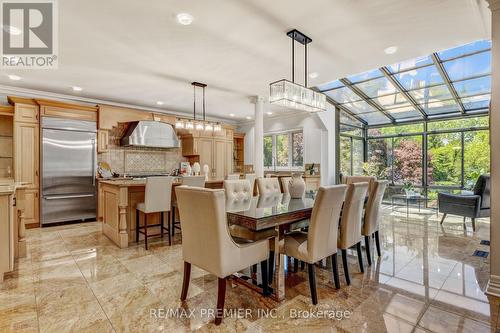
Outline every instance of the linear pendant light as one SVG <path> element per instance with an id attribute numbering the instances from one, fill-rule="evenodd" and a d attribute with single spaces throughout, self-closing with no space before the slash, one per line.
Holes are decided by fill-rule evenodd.
<path id="1" fill-rule="evenodd" d="M 295 29 L 288 32 L 287 36 L 291 38 L 292 42 L 292 81 L 284 79 L 274 82 L 270 84 L 270 103 L 283 106 L 311 112 L 326 111 L 326 96 L 319 92 L 313 90 L 307 87 L 307 45 L 312 42 L 312 39 Z M 295 83 L 295 41 L 296 41 L 304 45 L 305 61 L 305 66 L 304 85 L 302 85 Z"/>
<path id="2" fill-rule="evenodd" d="M 193 90 L 193 120 L 186 120 L 179 118 L 176 121 L 176 128 L 192 130 L 194 129 L 200 131 L 209 131 L 218 132 L 222 130 L 222 126 L 218 122 L 214 123 L 206 121 L 205 114 L 206 107 L 205 98 L 205 89 L 207 85 L 203 83 L 197 82 L 192 82 Z M 202 114 L 202 120 L 196 120 L 196 88 L 201 88 L 203 93 L 203 97 Z"/>

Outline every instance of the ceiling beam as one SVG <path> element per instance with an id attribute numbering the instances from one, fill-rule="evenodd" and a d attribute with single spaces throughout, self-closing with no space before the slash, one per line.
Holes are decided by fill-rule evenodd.
<path id="1" fill-rule="evenodd" d="M 465 115 L 465 108 L 459 97 L 457 92 L 453 86 L 453 85 L 444 67 L 436 52 L 431 55 L 432 60 L 443 80 L 447 86 L 453 98 L 458 105 L 461 113 Z"/>
<path id="2" fill-rule="evenodd" d="M 380 106 L 376 103 L 371 100 L 365 93 L 346 78 L 343 78 L 339 80 L 341 82 L 347 87 L 353 91 L 353 92 L 359 96 L 367 103 L 378 111 L 385 115 L 393 124 L 397 124 L 395 118 L 388 113 Z"/>
<path id="3" fill-rule="evenodd" d="M 391 83 L 400 91 L 405 98 L 414 108 L 418 110 L 423 117 L 424 121 L 425 120 L 429 117 L 428 116 L 423 109 L 401 84 L 393 77 L 387 67 L 381 67 L 380 70 L 389 81 Z"/>

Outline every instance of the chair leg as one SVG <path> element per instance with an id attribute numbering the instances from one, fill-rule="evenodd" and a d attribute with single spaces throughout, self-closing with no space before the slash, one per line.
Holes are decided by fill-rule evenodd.
<path id="1" fill-rule="evenodd" d="M 224 278 L 218 278 L 218 288 L 217 307 L 216 312 L 215 325 L 220 325 L 222 321 L 224 312 L 225 293 L 226 291 L 226 279 Z"/>
<path id="2" fill-rule="evenodd" d="M 294 262 L 293 267 L 294 265 L 293 270 L 293 272 L 296 273 L 298 272 L 298 268 L 299 260 L 296 258 L 294 258 Z"/>
<path id="3" fill-rule="evenodd" d="M 316 280 L 315 277 L 315 265 L 313 264 L 308 263 L 308 267 L 309 281 L 311 296 L 313 306 L 314 305 L 316 305 L 318 301 L 317 300 Z"/>
<path id="4" fill-rule="evenodd" d="M 184 262 L 184 273 L 182 289 L 181 296 L 181 301 L 182 301 L 186 300 L 189 287 L 190 279 L 191 268 L 191 264 L 187 262 Z"/>
<path id="5" fill-rule="evenodd" d="M 252 283 L 255 285 L 259 284 L 257 282 L 257 264 L 255 264 L 251 266 L 251 275 Z"/>
<path id="6" fill-rule="evenodd" d="M 369 236 L 365 236 L 365 247 L 367 258 L 368 265 L 371 266 L 372 263 L 370 251 L 370 238 Z"/>
<path id="7" fill-rule="evenodd" d="M 473 232 L 477 231 L 476 230 L 476 226 L 475 221 L 476 223 L 475 219 L 476 220 L 475 218 L 471 218 Z"/>
<path id="8" fill-rule="evenodd" d="M 350 285 L 350 278 L 348 266 L 347 259 L 347 253 L 346 249 L 343 249 L 341 250 L 342 254 L 342 258 L 344 270 L 345 280 L 346 278 L 346 284 L 349 285 Z"/>
<path id="9" fill-rule="evenodd" d="M 442 225 L 447 215 L 447 213 L 444 213 L 440 222 L 441 226 Z"/>
<path id="10" fill-rule="evenodd" d="M 379 231 L 377 231 L 379 230 L 375 231 L 375 238 L 377 254 L 378 257 L 381 257 L 380 241 L 379 236 Z"/>
<path id="11" fill-rule="evenodd" d="M 268 280 L 269 284 L 271 284 L 273 280 L 274 276 L 275 256 L 275 252 L 274 251 L 270 251 L 269 256 L 269 261 L 268 276 L 269 276 Z"/>
<path id="12" fill-rule="evenodd" d="M 305 262 L 303 261 L 300 262 L 301 270 L 303 271 L 305 268 Z"/>
<path id="13" fill-rule="evenodd" d="M 140 216 L 139 210 L 136 209 L 136 242 L 139 242 L 139 230 L 140 224 L 139 220 Z"/>
<path id="14" fill-rule="evenodd" d="M 356 245 L 357 251 L 358 260 L 360 269 L 361 274 L 362 273 L 364 273 L 364 268 L 362 255 L 361 242 L 360 240 Z"/>
<path id="15" fill-rule="evenodd" d="M 175 207 L 173 207 L 172 212 L 171 230 L 171 236 L 173 237 L 175 234 Z"/>
<path id="16" fill-rule="evenodd" d="M 337 254 L 338 253 L 336 253 L 331 256 L 333 274 L 334 282 L 336 289 L 340 289 L 339 275 L 338 271 Z"/>
<path id="17" fill-rule="evenodd" d="M 263 296 L 267 296 L 269 295 L 268 288 L 269 283 L 268 282 L 268 272 L 267 267 L 268 269 L 268 264 L 267 260 L 265 260 L 260 263 L 261 267 L 262 285 L 262 292 Z"/>
<path id="18" fill-rule="evenodd" d="M 171 226 L 170 228 L 171 222 L 171 212 L 168 212 L 167 215 L 168 221 L 167 219 L 168 231 L 167 229 L 168 234 L 169 246 L 171 246 L 171 237 L 170 230 Z"/>
<path id="19" fill-rule="evenodd" d="M 164 234 L 163 230 L 164 228 L 164 214 L 162 211 L 160 214 L 160 224 L 161 232 L 160 230 L 161 238 L 163 238 Z"/>
<path id="20" fill-rule="evenodd" d="M 145 241 L 145 249 L 148 250 L 148 237 L 147 230 L 148 226 L 147 221 L 147 214 L 144 214 L 144 225 Z"/>

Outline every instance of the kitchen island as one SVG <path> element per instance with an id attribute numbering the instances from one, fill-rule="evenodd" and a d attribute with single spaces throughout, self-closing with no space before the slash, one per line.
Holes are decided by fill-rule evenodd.
<path id="1" fill-rule="evenodd" d="M 121 248 L 127 248 L 131 242 L 135 242 L 135 236 L 136 216 L 135 211 L 138 203 L 144 202 L 146 179 L 122 179 L 99 180 L 99 220 L 102 220 L 103 226 L 103 233 L 118 246 Z M 223 180 L 214 179 L 206 181 L 205 187 L 210 188 L 223 188 Z M 160 213 L 148 214 L 148 224 L 159 224 Z M 144 224 L 144 216 L 140 213 L 140 225 Z M 168 217 L 165 213 L 164 217 L 166 226 Z M 174 182 L 173 187 L 180 185 L 180 182 Z M 172 201 L 175 197 L 174 190 L 172 193 Z"/>

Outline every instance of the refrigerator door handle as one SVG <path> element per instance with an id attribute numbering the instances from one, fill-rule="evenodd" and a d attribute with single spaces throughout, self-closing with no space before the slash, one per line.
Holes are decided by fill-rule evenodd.
<path id="1" fill-rule="evenodd" d="M 47 196 L 43 196 L 43 199 L 48 200 L 55 200 L 66 199 L 81 198 L 92 197 L 96 195 L 94 194 L 85 194 L 81 195 L 61 195 Z"/>
<path id="2" fill-rule="evenodd" d="M 95 163 L 96 145 L 96 140 L 94 139 L 91 140 L 92 148 L 92 185 L 95 186 L 96 184 L 96 167 Z"/>

